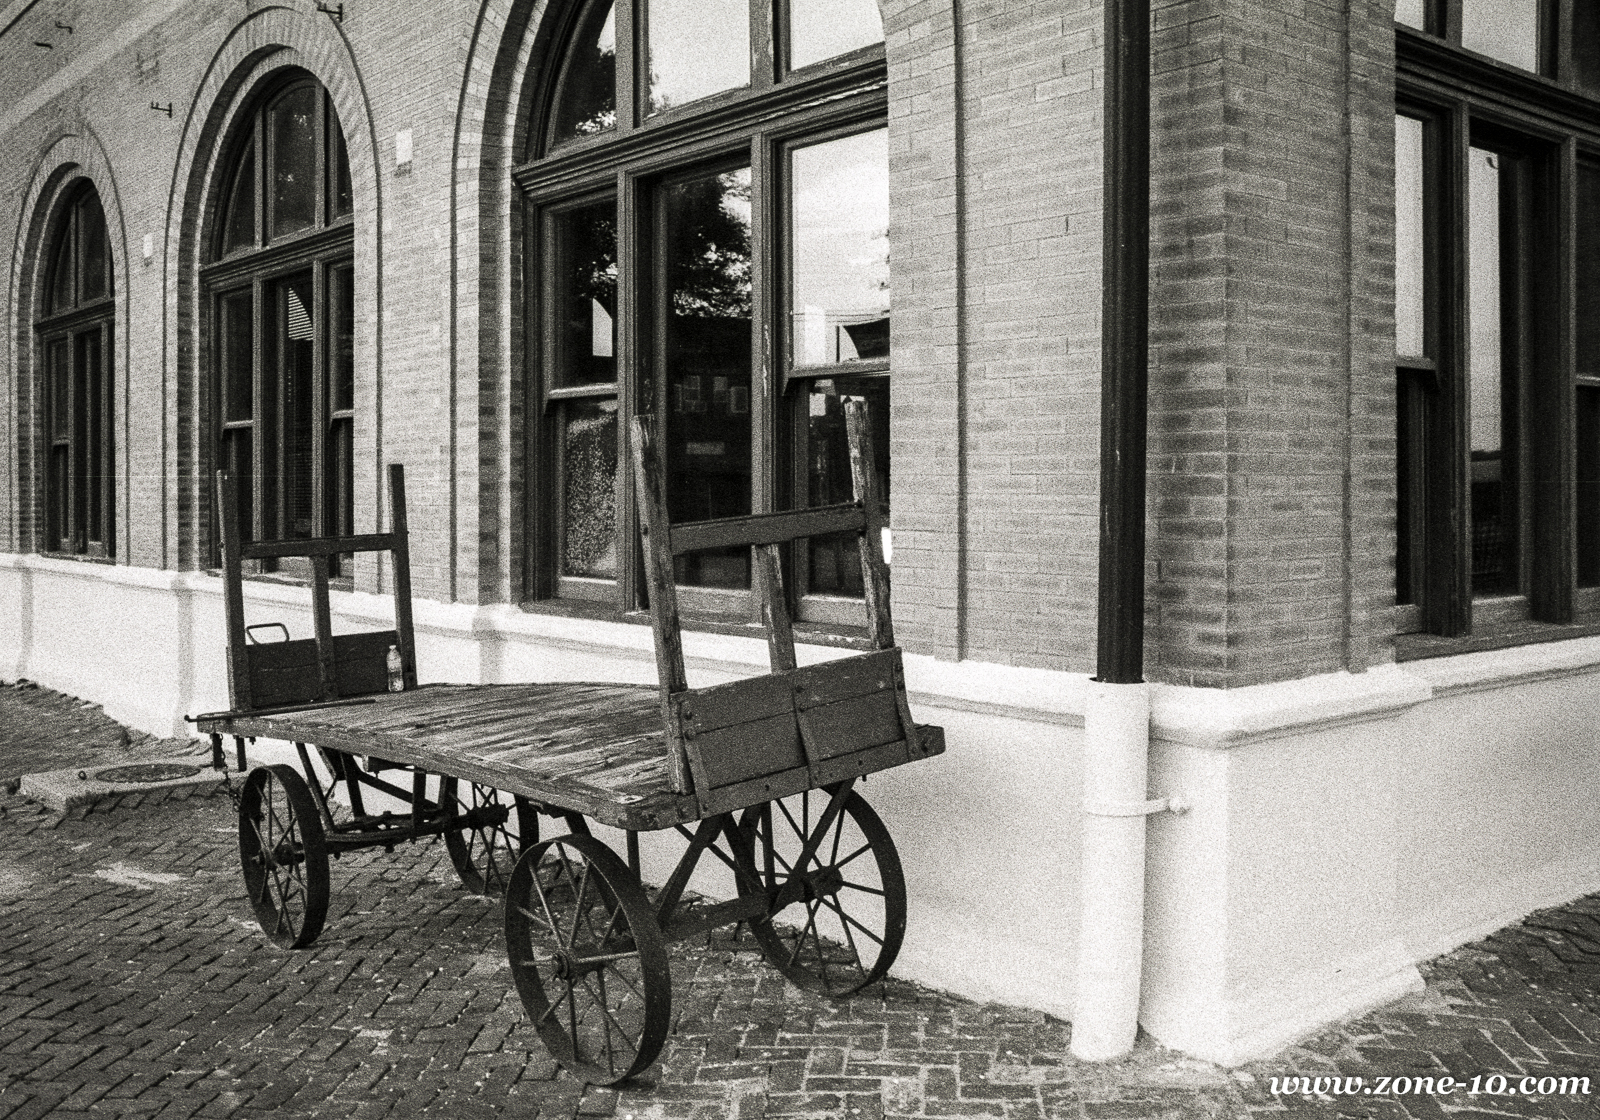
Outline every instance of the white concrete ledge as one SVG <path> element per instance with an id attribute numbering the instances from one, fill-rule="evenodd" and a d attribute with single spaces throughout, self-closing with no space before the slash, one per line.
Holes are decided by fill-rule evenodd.
<path id="1" fill-rule="evenodd" d="M 1600 672 L 1600 636 L 1557 641 L 1406 662 L 1404 668 L 1430 686 L 1440 696 L 1514 686 L 1550 679 Z"/>
<path id="2" fill-rule="evenodd" d="M 1227 690 L 1161 685 L 1152 686 L 1151 717 L 1153 736 L 1176 744 L 1221 749 L 1386 717 L 1433 698 L 1433 689 L 1425 680 L 1396 665 L 1382 665 L 1359 674 L 1343 672 Z"/>

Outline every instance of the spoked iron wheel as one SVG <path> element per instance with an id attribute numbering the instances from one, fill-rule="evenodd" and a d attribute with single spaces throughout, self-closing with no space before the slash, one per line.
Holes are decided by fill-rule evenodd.
<path id="1" fill-rule="evenodd" d="M 537 837 L 536 813 L 527 800 L 478 783 L 445 777 L 441 779 L 440 800 L 442 808 L 460 813 L 476 813 L 482 820 L 458 832 L 445 832 L 444 841 L 452 862 L 463 884 L 475 894 L 501 896 L 526 843 Z"/>
<path id="2" fill-rule="evenodd" d="M 239 802 L 239 843 L 244 879 L 253 910 L 263 930 L 281 947 L 295 950 L 310 945 L 322 930 L 327 914 L 329 894 L 328 850 L 319 811 L 303 778 L 288 765 L 275 765 L 252 769 L 244 785 Z"/>
<path id="3" fill-rule="evenodd" d="M 589 836 L 573 835 L 533 845 L 518 862 L 509 882 L 505 905 L 508 961 L 520 996 L 546 1048 L 574 1076 L 594 1085 L 613 1085 L 646 1069 L 656 1058 L 665 1040 L 670 1016 L 670 978 L 665 944 L 653 913 L 635 876 L 609 848 Z"/>
<path id="4" fill-rule="evenodd" d="M 835 817 L 825 820 L 832 789 L 812 791 L 745 810 L 740 822 L 740 854 L 745 876 L 764 887 L 776 902 L 768 916 L 751 920 L 750 927 L 768 962 L 801 987 L 835 996 L 848 995 L 884 977 L 899 952 L 906 924 L 906 893 L 902 868 L 893 841 L 879 817 L 858 793 L 851 789 Z M 814 854 L 801 865 L 801 858 L 810 840 L 815 840 Z"/>

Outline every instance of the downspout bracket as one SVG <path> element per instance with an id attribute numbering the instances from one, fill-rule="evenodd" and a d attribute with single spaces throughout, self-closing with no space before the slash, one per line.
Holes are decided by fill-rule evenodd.
<path id="1" fill-rule="evenodd" d="M 1142 801 L 1117 801 L 1098 799 L 1086 799 L 1083 808 L 1085 813 L 1096 816 L 1109 817 L 1136 817 L 1168 812 L 1181 815 L 1189 810 L 1190 804 L 1179 796 Z"/>

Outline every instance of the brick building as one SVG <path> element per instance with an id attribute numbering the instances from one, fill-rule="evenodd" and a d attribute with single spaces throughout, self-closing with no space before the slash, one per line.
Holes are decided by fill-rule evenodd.
<path id="1" fill-rule="evenodd" d="M 1097 621 L 1104 34 L 1099 3 L 957 0 L 481 0 L 438 6 L 403 0 L 10 0 L 0 6 L 0 230 L 4 269 L 0 516 L 0 670 L 103 702 L 113 716 L 162 734 L 226 700 L 210 479 L 223 466 L 245 480 L 250 531 L 268 536 L 369 530 L 380 523 L 382 463 L 408 468 L 422 676 L 431 680 L 653 679 L 619 421 L 639 410 L 667 415 L 675 517 L 709 516 L 833 500 L 841 395 L 876 401 L 892 497 L 894 608 L 916 710 L 950 734 L 942 759 L 874 778 L 868 790 L 905 851 L 914 914 L 899 972 L 950 990 L 1073 1014 L 1083 881 L 1079 868 L 1084 704 Z M 1192 805 L 1149 821 L 1141 1023 L 1165 1043 L 1227 1061 L 1416 985 L 1415 962 L 1542 905 L 1600 888 L 1593 684 L 1600 641 L 1600 22 L 1581 0 L 1165 1 L 1153 7 L 1147 647 L 1151 790 Z M 741 557 L 709 557 L 691 572 L 691 672 L 708 682 L 762 666 Z M 850 639 L 850 557 L 819 546 L 789 559 L 811 658 Z M 308 631 L 305 589 L 287 572 L 250 583 L 250 610 Z M 385 615 L 385 572 L 359 563 L 341 572 L 340 625 Z"/>

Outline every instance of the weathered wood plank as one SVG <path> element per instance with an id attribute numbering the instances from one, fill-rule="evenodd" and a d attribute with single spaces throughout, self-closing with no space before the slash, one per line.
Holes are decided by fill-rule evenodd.
<path id="1" fill-rule="evenodd" d="M 687 742 L 688 758 L 693 769 L 697 791 L 726 786 L 805 765 L 806 757 L 802 750 L 799 729 L 793 711 L 699 734 Z"/>
<path id="2" fill-rule="evenodd" d="M 673 555 L 708 549 L 776 545 L 799 539 L 839 532 L 860 531 L 867 518 L 859 503 L 849 502 L 798 510 L 756 514 L 679 524 L 671 527 L 670 545 Z"/>
<path id="3" fill-rule="evenodd" d="M 335 554 L 389 550 L 395 546 L 395 536 L 392 532 L 339 537 L 325 537 L 249 542 L 242 545 L 240 554 L 243 559 L 256 559 L 298 557 L 327 557 Z"/>
<path id="4" fill-rule="evenodd" d="M 806 754 L 812 763 L 906 739 L 893 689 L 802 710 L 799 714 L 799 726 L 804 738 Z"/>
<path id="5" fill-rule="evenodd" d="M 872 433 L 865 402 L 853 399 L 844 405 L 854 495 L 864 510 L 865 522 L 860 535 L 859 551 L 863 577 L 865 606 L 873 642 L 880 650 L 895 646 L 890 607 L 889 571 L 882 554 L 882 533 L 887 524 L 878 485 Z"/>

